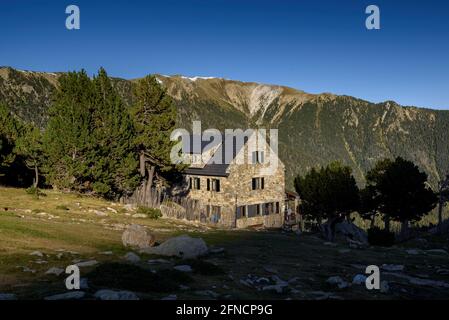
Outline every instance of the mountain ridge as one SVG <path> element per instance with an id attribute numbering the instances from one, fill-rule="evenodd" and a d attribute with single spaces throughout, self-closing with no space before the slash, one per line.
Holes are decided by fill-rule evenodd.
<path id="1" fill-rule="evenodd" d="M 291 188 L 295 174 L 303 174 L 312 167 L 326 164 L 337 159 L 351 166 L 358 182 L 363 184 L 365 173 L 379 158 L 401 156 L 413 161 L 429 174 L 430 180 L 433 185 L 449 170 L 449 111 L 409 106 L 402 106 L 392 101 L 374 103 L 350 96 L 325 93 L 319 94 L 312 94 L 286 86 L 274 85 L 212 77 L 187 77 L 179 75 L 167 76 L 155 74 L 156 78 L 162 83 L 178 108 L 178 125 L 189 130 L 194 120 L 202 120 L 203 129 L 216 128 L 220 130 L 257 127 L 274 128 L 279 129 L 279 154 L 286 166 L 287 186 Z M 52 73 L 32 71 L 21 71 L 8 67 L 2 67 L 0 71 L 0 102 L 7 104 L 16 115 L 43 128 L 48 118 L 48 108 L 51 104 L 51 95 L 57 85 L 57 79 L 61 73 Z M 114 84 L 128 106 L 133 103 L 132 86 L 137 79 L 129 80 L 113 77 Z"/>

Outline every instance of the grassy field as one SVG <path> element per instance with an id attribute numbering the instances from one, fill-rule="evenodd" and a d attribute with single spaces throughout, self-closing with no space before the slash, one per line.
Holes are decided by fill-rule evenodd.
<path id="1" fill-rule="evenodd" d="M 65 275 L 45 274 L 52 267 L 62 268 L 80 261 L 95 260 L 99 262 L 96 266 L 81 268 L 81 276 L 88 279 L 87 299 L 97 290 L 103 288 L 132 290 L 142 299 L 158 299 L 174 294 L 179 299 L 388 299 L 449 298 L 449 256 L 443 252 L 427 251 L 433 249 L 448 250 L 448 238 L 425 236 L 421 239 L 390 248 L 373 247 L 357 249 L 349 248 L 345 242 L 330 246 L 314 235 L 287 233 L 279 231 L 239 231 L 221 230 L 190 223 L 165 219 L 133 218 L 134 212 L 126 210 L 122 205 L 95 198 L 45 190 L 45 196 L 38 199 L 21 189 L 5 188 L 0 187 L 0 293 L 15 293 L 19 299 L 39 299 L 55 294 L 67 292 L 64 286 Z M 209 246 L 224 248 L 224 253 L 209 255 L 197 261 L 181 261 L 170 257 L 167 263 L 149 264 L 148 259 L 162 258 L 137 253 L 143 259 L 137 264 L 126 263 L 124 255 L 132 250 L 121 245 L 121 236 L 125 227 L 132 223 L 145 225 L 155 234 L 158 242 L 177 235 L 184 234 L 203 238 Z M 330 276 L 338 276 L 350 283 L 356 274 L 363 274 L 365 266 L 372 264 L 376 265 L 391 264 L 404 265 L 404 270 L 400 272 L 381 273 L 381 279 L 388 282 L 389 290 L 385 293 L 375 290 L 369 291 L 364 286 L 352 285 L 341 290 L 325 282 Z M 263 290 L 263 286 L 257 284 L 260 279 L 275 277 L 289 283 L 281 292 Z M 182 274 L 173 271 L 173 266 L 179 264 L 189 264 L 194 268 L 194 273 Z M 418 253 L 406 253 L 409 248 L 417 249 Z M 30 255 L 36 251 L 42 252 L 42 256 Z"/>

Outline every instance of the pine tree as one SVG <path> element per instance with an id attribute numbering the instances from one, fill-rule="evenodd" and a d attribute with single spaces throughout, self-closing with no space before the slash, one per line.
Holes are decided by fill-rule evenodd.
<path id="1" fill-rule="evenodd" d="M 19 133 L 22 129 L 22 125 L 21 121 L 14 116 L 6 106 L 0 104 L 0 176 L 3 176 L 6 172 L 11 164 L 15 161 L 16 155 L 14 151 L 16 139 L 18 138 Z"/>
<path id="2" fill-rule="evenodd" d="M 95 93 L 95 107 L 92 117 L 92 123 L 93 129 L 92 136 L 97 146 L 91 150 L 91 171 L 94 182 L 93 189 L 96 193 L 109 197 L 116 197 L 126 194 L 130 194 L 137 186 L 140 181 L 137 169 L 138 163 L 135 151 L 135 133 L 132 120 L 120 97 L 114 88 L 103 67 L 93 81 Z"/>
<path id="3" fill-rule="evenodd" d="M 175 127 L 176 121 L 176 109 L 171 99 L 154 76 L 147 76 L 135 83 L 134 90 L 135 104 L 132 110 L 133 120 L 137 135 L 136 142 L 139 155 L 139 169 L 141 176 L 145 178 L 144 183 L 142 187 L 144 191 L 144 198 L 150 198 L 153 182 L 155 177 L 160 180 L 164 180 L 164 175 L 177 171 L 181 168 L 171 163 L 170 158 L 170 152 L 174 144 L 170 139 L 171 133 Z M 141 200 L 145 203 L 145 199 Z"/>
<path id="4" fill-rule="evenodd" d="M 40 168 L 42 167 L 44 160 L 44 156 L 42 142 L 42 134 L 39 128 L 35 127 L 31 125 L 26 125 L 23 129 L 16 143 L 16 150 L 17 154 L 21 155 L 25 161 L 26 166 L 30 169 L 34 171 L 34 178 L 33 187 L 37 189 L 39 184 Z"/>
<path id="5" fill-rule="evenodd" d="M 337 162 L 333 162 L 327 166 L 319 169 L 320 170 L 313 169 L 303 177 L 299 176 L 295 178 L 295 187 L 302 201 L 301 206 L 301 211 L 309 217 L 316 219 L 320 225 L 323 219 L 327 219 L 327 223 L 321 226 L 324 235 L 327 240 L 333 241 L 335 236 L 335 228 L 336 224 L 343 221 L 350 213 L 359 210 L 359 191 L 352 173 L 351 168 L 344 166 Z"/>
<path id="6" fill-rule="evenodd" d="M 50 115 L 48 125 L 45 132 L 44 139 L 45 152 L 47 156 L 47 164 L 48 180 L 54 187 L 72 190 L 83 191 L 90 191 L 92 180 L 90 174 L 90 150 L 95 147 L 92 138 L 92 114 L 94 107 L 94 92 L 92 83 L 84 70 L 77 72 L 70 72 L 59 77 L 59 86 L 54 98 L 54 101 L 49 111 Z"/>

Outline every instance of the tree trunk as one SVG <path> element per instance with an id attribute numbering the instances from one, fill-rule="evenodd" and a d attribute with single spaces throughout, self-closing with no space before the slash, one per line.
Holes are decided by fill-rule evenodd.
<path id="1" fill-rule="evenodd" d="M 146 172 L 145 163 L 145 156 L 143 151 L 140 151 L 139 160 L 139 171 L 141 176 L 144 177 Z"/>
<path id="2" fill-rule="evenodd" d="M 373 229 L 375 226 L 375 216 L 374 214 L 371 218 L 370 224 L 370 228 Z"/>
<path id="3" fill-rule="evenodd" d="M 39 179 L 39 174 L 37 165 L 35 165 L 34 168 L 35 176 L 34 180 L 33 187 L 36 188 L 38 187 Z"/>

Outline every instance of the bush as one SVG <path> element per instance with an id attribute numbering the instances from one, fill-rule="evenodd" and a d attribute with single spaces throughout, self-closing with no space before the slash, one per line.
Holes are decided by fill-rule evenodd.
<path id="1" fill-rule="evenodd" d="M 157 219 L 163 216 L 161 212 L 160 209 L 144 207 L 140 207 L 137 209 L 137 213 L 146 215 L 151 219 Z"/>
<path id="2" fill-rule="evenodd" d="M 38 198 L 41 196 L 45 196 L 47 195 L 38 188 L 33 186 L 31 187 L 30 187 L 26 189 L 26 193 L 32 195 L 36 196 Z"/>
<path id="3" fill-rule="evenodd" d="M 395 244 L 395 234 L 379 228 L 377 227 L 373 227 L 375 228 L 370 228 L 368 231 L 368 241 L 370 245 L 379 246 L 389 247 Z"/>

